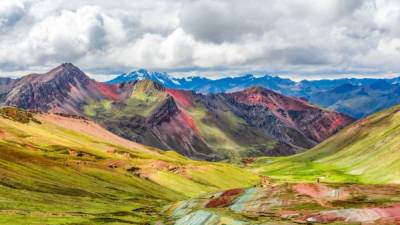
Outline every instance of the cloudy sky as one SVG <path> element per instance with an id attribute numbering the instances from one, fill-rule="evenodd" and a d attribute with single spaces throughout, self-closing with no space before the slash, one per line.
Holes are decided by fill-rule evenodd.
<path id="1" fill-rule="evenodd" d="M 215 0 L 43 0 L 0 0 L 0 76 L 19 75 L 29 72 L 42 72 L 63 62 L 72 62 L 90 74 L 101 79 L 108 75 L 112 75 L 138 68 L 166 71 L 176 75 L 199 74 L 214 77 L 243 73 L 272 74 L 295 78 L 330 78 L 348 76 L 371 76 L 376 77 L 393 76 L 400 72 L 400 1 L 395 0 Z"/>

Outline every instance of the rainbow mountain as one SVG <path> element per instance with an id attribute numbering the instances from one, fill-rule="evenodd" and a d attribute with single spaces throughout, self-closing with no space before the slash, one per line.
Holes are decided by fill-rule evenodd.
<path id="1" fill-rule="evenodd" d="M 226 159 L 236 161 L 249 157 L 260 156 L 272 156 L 289 155 L 304 151 L 314 146 L 354 121 L 354 119 L 343 114 L 320 108 L 301 99 L 282 95 L 267 89 L 259 87 L 255 87 L 232 93 L 210 94 L 197 94 L 193 92 L 167 88 L 161 84 L 150 80 L 143 80 L 113 84 L 102 83 L 91 79 L 78 68 L 69 63 L 59 66 L 44 74 L 33 74 L 22 77 L 6 87 L 2 97 L 3 105 L 44 112 L 84 116 L 94 120 L 113 133 L 136 142 L 166 150 L 175 150 L 180 153 L 195 159 L 217 161 Z"/>

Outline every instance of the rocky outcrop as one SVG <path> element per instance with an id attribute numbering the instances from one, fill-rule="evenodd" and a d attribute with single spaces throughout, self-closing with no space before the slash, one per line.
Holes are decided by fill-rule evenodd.
<path id="1" fill-rule="evenodd" d="M 153 135 L 157 137 L 161 144 L 163 149 L 174 150 L 182 154 L 195 159 L 214 161 L 221 159 L 209 148 L 207 144 L 202 138 L 195 126 L 194 128 L 194 123 L 188 115 L 178 107 L 173 97 L 168 94 L 164 101 L 147 120 L 147 126 L 151 130 Z"/>
<path id="2" fill-rule="evenodd" d="M 171 118 L 173 117 L 180 112 L 172 97 L 168 96 L 163 104 L 155 110 L 153 114 L 147 119 L 147 123 L 152 127 L 158 126 L 159 125 L 163 123 L 167 123 L 170 122 Z"/>

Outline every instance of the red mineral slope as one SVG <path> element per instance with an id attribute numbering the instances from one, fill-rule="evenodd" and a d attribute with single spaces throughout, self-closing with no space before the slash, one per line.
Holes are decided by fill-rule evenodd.
<path id="1" fill-rule="evenodd" d="M 243 193 L 243 190 L 238 188 L 237 189 L 233 189 L 225 191 L 214 197 L 204 206 L 207 208 L 217 208 L 226 207 L 232 204 L 235 199 L 239 194 Z"/>
<path id="2" fill-rule="evenodd" d="M 256 87 L 229 94 L 236 102 L 247 105 L 256 106 L 263 106 L 269 110 L 282 122 L 287 126 L 294 128 L 313 140 L 317 142 L 321 142 L 336 132 L 340 129 L 354 121 L 354 119 L 343 114 L 322 109 L 307 102 L 301 99 L 285 96 L 264 88 Z"/>
<path id="3" fill-rule="evenodd" d="M 167 89 L 166 92 L 172 96 L 175 100 L 176 101 L 184 107 L 187 108 L 192 108 L 193 106 L 192 100 L 191 97 L 191 93 L 193 92 L 181 90 Z"/>
<path id="4" fill-rule="evenodd" d="M 98 82 L 96 82 L 96 87 L 104 96 L 109 98 L 112 100 L 116 101 L 120 99 L 120 97 L 118 93 L 118 85 L 109 85 L 104 83 Z"/>
<path id="5" fill-rule="evenodd" d="M 195 123 L 195 122 L 191 116 L 186 113 L 183 109 L 180 109 L 180 117 L 183 122 L 191 128 L 198 134 L 199 134 L 199 131 Z"/>
<path id="6" fill-rule="evenodd" d="M 192 102 L 192 95 L 191 97 L 192 92 L 190 91 L 179 90 L 171 89 L 165 89 L 166 93 L 173 97 L 174 101 L 178 105 L 179 111 L 178 119 L 183 123 L 190 127 L 195 133 L 199 134 L 199 132 L 198 128 L 195 123 L 194 119 L 187 113 L 185 109 L 189 109 L 194 107 L 194 105 Z"/>

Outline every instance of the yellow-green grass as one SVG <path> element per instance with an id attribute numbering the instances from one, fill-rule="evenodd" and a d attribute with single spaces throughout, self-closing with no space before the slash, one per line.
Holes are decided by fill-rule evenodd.
<path id="1" fill-rule="evenodd" d="M 25 123 L 14 121 L 8 118 L 0 118 L 0 224 L 99 224 L 103 223 L 118 224 L 141 223 L 163 220 L 162 207 L 172 202 L 181 200 L 207 192 L 231 188 L 239 186 L 244 187 L 253 185 L 258 182 L 258 176 L 231 165 L 220 163 L 199 162 L 190 160 L 173 152 L 164 152 L 153 148 L 141 147 L 135 148 L 117 143 L 111 143 L 94 135 L 65 127 L 55 121 L 44 119 L 47 115 L 38 115 L 39 123 L 32 121 Z M 129 168 L 134 168 L 144 172 L 137 174 Z M 168 166 L 156 167 L 160 164 Z M 69 118 L 72 122 L 77 119 Z M 92 122 L 86 120 L 84 124 Z"/>
<path id="2" fill-rule="evenodd" d="M 166 93 L 158 90 L 153 87 L 149 87 L 149 85 L 154 85 L 154 83 L 144 81 L 139 84 L 141 85 L 136 85 L 133 90 L 132 94 L 127 101 L 127 108 L 123 109 L 124 113 L 130 113 L 134 112 L 139 115 L 145 117 L 149 116 L 162 102 L 166 99 L 167 95 Z"/>
<path id="3" fill-rule="evenodd" d="M 108 100 L 103 100 L 99 102 L 93 101 L 89 104 L 84 106 L 84 111 L 85 115 L 87 115 L 93 117 L 104 111 L 107 111 L 111 109 L 112 107 L 112 101 Z"/>
<path id="4" fill-rule="evenodd" d="M 165 101 L 167 94 L 161 90 L 157 89 L 156 84 L 150 81 L 145 80 L 137 83 L 134 87 L 128 99 L 123 102 L 124 107 L 113 107 L 112 101 L 108 100 L 97 101 L 93 101 L 83 107 L 84 114 L 91 117 L 119 118 L 128 115 L 138 115 L 142 117 L 146 117 L 150 116 L 155 109 L 160 106 L 161 103 Z"/>
<path id="5" fill-rule="evenodd" d="M 239 158 L 239 151 L 243 148 L 237 144 L 234 140 L 227 136 L 225 132 L 213 124 L 205 122 L 208 112 L 205 108 L 197 107 L 190 110 L 189 109 L 189 113 L 195 120 L 196 125 L 198 126 L 202 136 L 212 148 L 215 152 L 226 155 L 229 154 L 231 159 L 235 159 Z"/>
<path id="6" fill-rule="evenodd" d="M 252 170 L 262 174 L 271 176 L 281 180 L 304 181 L 314 181 L 318 178 L 323 181 L 332 182 L 349 182 L 378 184 L 385 183 L 400 183 L 400 106 L 399 105 L 359 121 L 351 125 L 312 149 L 304 153 L 290 157 L 272 158 L 260 158 L 252 166 Z"/>
<path id="7" fill-rule="evenodd" d="M 202 137 L 212 149 L 222 157 L 227 158 L 232 162 L 239 163 L 241 159 L 247 157 L 255 152 L 254 154 L 263 149 L 273 148 L 274 144 L 274 140 L 270 140 L 254 133 L 251 134 L 252 140 L 247 140 L 248 136 L 249 128 L 245 127 L 245 121 L 229 111 L 225 111 L 217 114 L 218 118 L 213 117 L 206 108 L 196 105 L 194 107 L 187 110 L 187 111 L 194 120 Z"/>

